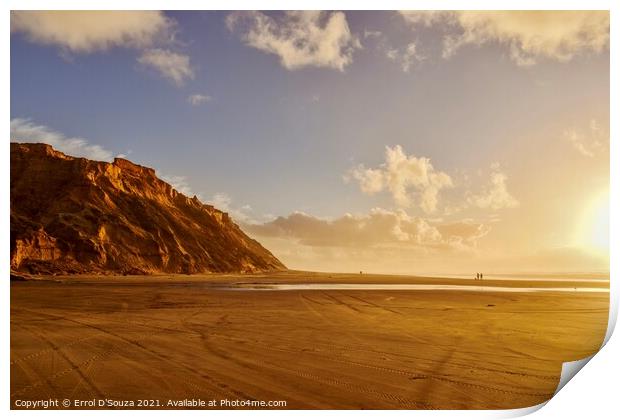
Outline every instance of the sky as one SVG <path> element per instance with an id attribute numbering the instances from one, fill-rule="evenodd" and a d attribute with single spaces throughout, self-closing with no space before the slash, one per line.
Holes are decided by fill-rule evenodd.
<path id="1" fill-rule="evenodd" d="M 609 16 L 608 12 L 520 12 L 508 11 L 414 12 L 381 11 L 365 12 L 160 12 L 156 11 L 82 12 L 11 12 L 11 141 L 45 142 L 70 155 L 110 161 L 117 155 L 156 169 L 158 175 L 183 192 L 230 213 L 235 221 L 292 269 L 413 274 L 450 274 L 476 272 L 585 272 L 609 270 Z"/>

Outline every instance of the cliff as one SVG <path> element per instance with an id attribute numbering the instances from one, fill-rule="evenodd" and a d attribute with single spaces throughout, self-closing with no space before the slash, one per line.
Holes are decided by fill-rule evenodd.
<path id="1" fill-rule="evenodd" d="M 117 157 L 112 164 L 68 156 L 45 144 L 35 143 L 11 143 L 11 270 L 34 273 L 122 273 L 127 274 L 156 273 L 257 272 L 285 269 L 284 265 L 266 249 L 245 234 L 231 219 L 228 214 L 200 202 L 196 197 L 188 198 L 157 177 L 153 169 L 141 166 Z"/>

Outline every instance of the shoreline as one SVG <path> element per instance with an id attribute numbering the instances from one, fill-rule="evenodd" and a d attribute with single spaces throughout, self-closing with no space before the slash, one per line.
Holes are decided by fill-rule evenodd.
<path id="1" fill-rule="evenodd" d="M 153 284 L 166 285 L 183 285 L 187 286 L 204 284 L 216 286 L 261 285 L 318 285 L 322 284 L 365 285 L 403 285 L 436 286 L 475 286 L 505 288 L 559 289 L 566 288 L 600 288 L 609 293 L 610 281 L 607 279 L 579 279 L 541 278 L 524 279 L 486 278 L 482 280 L 468 278 L 373 274 L 327 273 L 296 271 L 286 271 L 254 274 L 220 273 L 198 274 L 187 275 L 183 274 L 121 275 L 89 274 L 67 275 L 41 275 L 19 274 L 22 278 L 18 280 L 12 280 L 10 284 L 19 283 L 45 282 L 60 284 L 72 284 L 149 285 Z"/>

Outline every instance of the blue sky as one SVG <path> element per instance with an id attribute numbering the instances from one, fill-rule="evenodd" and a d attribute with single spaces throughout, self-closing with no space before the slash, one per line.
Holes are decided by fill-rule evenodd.
<path id="1" fill-rule="evenodd" d="M 584 12 L 577 15 L 461 14 L 400 14 L 396 12 L 353 12 L 306 15 L 212 12 L 147 12 L 129 19 L 121 15 L 92 16 L 96 25 L 80 25 L 84 17 L 22 12 L 12 14 L 11 61 L 12 140 L 44 141 L 51 131 L 63 139 L 79 138 L 108 152 L 157 169 L 158 173 L 229 211 L 287 262 L 300 268 L 345 270 L 365 264 L 382 272 L 442 250 L 423 270 L 438 271 L 449 261 L 479 259 L 490 266 L 508 271 L 544 254 L 585 252 L 582 269 L 604 268 L 606 259 L 593 256 L 592 228 L 580 227 L 591 203 L 607 195 L 609 167 L 609 67 L 608 14 Z M 367 235 L 378 240 L 352 236 L 350 244 L 311 239 L 301 225 L 324 226 L 326 236 L 338 236 L 340 222 L 358 223 L 356 234 L 375 222 L 380 211 L 388 220 Z M 449 182 L 418 178 L 419 172 L 447 175 Z M 385 152 L 399 146 L 401 152 L 390 165 Z M 387 248 L 399 255 L 396 263 L 381 253 Z M 428 225 L 432 234 L 424 240 L 420 223 Z M 65 151 L 88 156 L 83 147 Z M 531 262 L 531 270 L 545 269 L 545 264 Z M 500 250 L 490 260 L 484 249 Z M 577 206 L 570 217 L 564 212 Z M 26 133 L 37 138 L 18 138 Z"/>

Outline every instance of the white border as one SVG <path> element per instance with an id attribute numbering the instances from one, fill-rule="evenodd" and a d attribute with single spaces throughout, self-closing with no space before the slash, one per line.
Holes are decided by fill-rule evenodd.
<path id="1" fill-rule="evenodd" d="M 618 91 L 617 76 L 620 72 L 618 65 L 618 20 L 615 15 L 620 8 L 616 2 L 601 0 L 580 1 L 576 0 L 555 1 L 551 0 L 504 0 L 500 3 L 492 0 L 446 1 L 416 0 L 384 0 L 380 2 L 370 2 L 346 0 L 299 0 L 294 2 L 279 0 L 269 1 L 241 0 L 217 1 L 177 0 L 173 1 L 153 0 L 149 1 L 109 0 L 60 0 L 52 2 L 41 0 L 4 0 L 1 20 L 3 29 L 2 55 L 5 59 L 0 69 L 4 92 L 10 92 L 10 39 L 9 32 L 10 22 L 9 9 L 130 9 L 199 10 L 207 8 L 211 10 L 254 9 L 264 10 L 293 9 L 391 10 L 406 9 L 437 10 L 468 10 L 526 9 L 537 10 L 554 9 L 611 10 L 612 23 L 611 28 L 611 139 L 610 152 L 611 160 L 610 199 L 611 215 L 620 214 L 620 204 L 618 122 L 613 116 L 618 114 Z M 609 418 L 611 413 L 617 412 L 615 384 L 619 367 L 618 356 L 620 347 L 617 337 L 613 337 L 583 370 L 578 379 L 572 381 L 542 409 L 533 416 L 538 419 L 573 418 L 593 417 L 598 418 Z M 195 418 L 216 417 L 228 417 L 287 418 L 292 415 L 301 419 L 317 416 L 333 418 L 354 418 L 379 416 L 393 418 L 499 418 L 527 414 L 535 409 L 526 409 L 519 411 L 468 411 L 464 412 L 444 411 L 440 412 L 412 411 L 369 412 L 349 411 L 310 411 L 280 412 L 269 411 L 207 412 L 169 412 L 159 411 L 149 412 L 148 416 L 153 419 L 168 418 L 172 415 Z M 0 194 L 2 202 L 0 218 L 4 221 L 6 235 L 1 245 L 0 266 L 5 274 L 9 272 L 9 174 L 9 141 L 2 146 L 3 163 L 0 167 L 3 178 Z M 612 306 L 607 341 L 615 324 L 618 307 L 618 288 L 615 280 L 620 258 L 620 247 L 613 245 L 618 243 L 618 219 L 612 217 L 610 221 L 611 227 L 610 249 Z M 10 306 L 8 278 L 6 282 L 2 290 L 2 305 L 3 345 L 1 349 L 2 361 L 9 362 L 9 324 Z M 11 411 L 9 416 L 17 418 L 45 417 L 62 419 L 71 418 L 83 418 L 85 413 L 76 411 L 59 411 L 39 412 Z M 3 408 L 8 411 L 9 401 L 10 377 L 7 370 L 3 369 L 0 391 Z M 0 102 L 4 118 L 1 123 L 4 134 L 9 132 L 10 98 L 5 93 Z M 86 413 L 90 418 L 107 418 L 113 413 L 106 411 Z M 114 417 L 125 418 L 143 415 L 130 411 L 114 412 Z"/>

